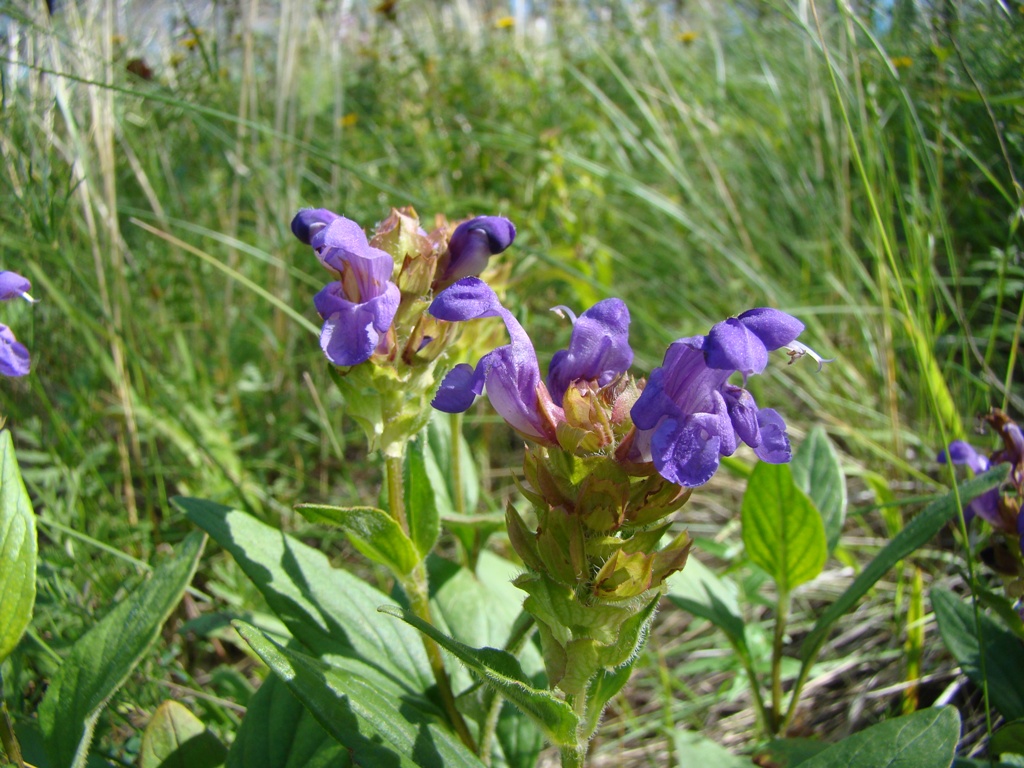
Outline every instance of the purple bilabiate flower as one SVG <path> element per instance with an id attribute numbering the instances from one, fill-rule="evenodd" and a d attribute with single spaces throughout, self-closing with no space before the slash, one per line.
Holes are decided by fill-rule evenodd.
<path id="1" fill-rule="evenodd" d="M 950 443 L 947 450 L 940 451 L 937 457 L 938 463 L 944 464 L 948 462 L 957 465 L 968 466 L 974 474 L 980 474 L 988 470 L 991 466 L 990 460 L 966 442 L 957 440 Z M 993 488 L 972 500 L 964 510 L 965 523 L 969 524 L 972 519 L 977 516 L 996 526 L 1000 526 L 1001 518 L 999 512 L 999 505 L 1000 493 L 998 488 Z"/>
<path id="2" fill-rule="evenodd" d="M 366 235 L 357 223 L 322 209 L 308 209 L 299 212 L 292 222 L 293 233 L 301 240 L 312 246 L 322 264 L 339 279 L 330 283 L 314 297 L 314 305 L 324 321 L 320 345 L 330 361 L 339 366 L 353 366 L 365 361 L 384 346 L 401 298 L 397 285 L 391 281 L 394 265 L 392 257 L 385 252 L 369 245 Z"/>
<path id="3" fill-rule="evenodd" d="M 461 321 L 489 317 L 501 317 L 509 333 L 510 343 L 483 356 L 475 368 L 467 364 L 459 364 L 446 375 L 432 404 L 441 411 L 455 413 L 467 410 L 486 387 L 487 395 L 494 408 L 514 429 L 531 439 L 548 444 L 556 444 L 556 425 L 566 418 L 560 403 L 568 385 L 577 380 L 593 380 L 606 384 L 625 371 L 632 359 L 632 353 L 628 346 L 628 311 L 619 299 L 606 299 L 583 313 L 576 321 L 569 350 L 557 353 L 552 363 L 547 386 L 542 382 L 536 352 L 528 335 L 512 314 L 502 306 L 496 294 L 487 284 L 473 276 L 460 280 L 439 294 L 428 310 L 437 319 L 449 321 Z"/>
<path id="4" fill-rule="evenodd" d="M 764 370 L 769 352 L 786 346 L 794 357 L 809 353 L 821 362 L 817 355 L 795 340 L 804 327 L 800 321 L 779 310 L 759 307 L 715 325 L 707 335 L 680 339 L 669 346 L 662 366 L 655 369 L 630 414 L 637 429 L 637 446 L 645 459 L 649 457 L 662 477 L 689 488 L 707 483 L 719 467 L 720 457 L 731 455 L 741 441 L 752 447 L 759 459 L 771 463 L 787 463 L 792 456 L 785 423 L 775 409 L 760 409 L 748 391 L 727 382 L 737 372 L 745 379 Z"/>
<path id="5" fill-rule="evenodd" d="M 474 218 L 459 225 L 452 234 L 448 246 L 449 260 L 442 278 L 443 282 L 456 281 L 466 277 L 479 275 L 486 267 L 490 256 L 500 253 L 507 249 L 515 239 L 516 229 L 510 220 L 504 217 L 483 216 Z"/>
<path id="6" fill-rule="evenodd" d="M 562 402 L 567 388 L 576 380 L 596 381 L 599 386 L 604 386 L 629 368 L 633 360 L 633 353 L 628 343 L 629 313 L 625 303 L 618 299 L 608 299 L 598 303 L 577 318 L 568 309 L 561 307 L 555 309 L 569 315 L 573 322 L 573 330 L 568 349 L 556 352 L 552 358 L 547 378 L 547 386 L 555 402 Z"/>
<path id="7" fill-rule="evenodd" d="M 30 369 L 30 359 L 28 349 L 17 340 L 10 328 L 0 322 L 0 375 L 12 377 L 19 377 L 28 374 Z M 29 280 L 18 274 L 10 271 L 0 271 L 0 301 L 5 301 L 17 298 L 23 298 L 29 301 L 34 301 L 29 294 L 31 287 Z"/>

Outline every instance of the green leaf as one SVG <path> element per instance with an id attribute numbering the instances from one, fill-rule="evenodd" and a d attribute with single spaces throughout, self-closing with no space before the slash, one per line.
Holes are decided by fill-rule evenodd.
<path id="1" fill-rule="evenodd" d="M 540 753 L 546 745 L 541 731 L 531 719 L 527 717 L 508 701 L 503 701 L 496 730 L 497 739 L 509 768 L 535 768 Z"/>
<path id="2" fill-rule="evenodd" d="M 827 546 L 825 532 L 821 517 L 806 494 L 796 486 L 788 465 L 759 462 L 749 480 L 743 499 L 741 513 L 744 545 L 751 560 L 771 575 L 781 592 L 790 592 L 793 588 L 814 578 L 821 572 L 827 558 Z"/>
<path id="3" fill-rule="evenodd" d="M 279 646 L 254 627 L 239 621 L 234 626 L 265 663 L 282 678 L 292 692 L 312 713 L 324 729 L 348 750 L 355 764 L 370 766 L 394 766 L 400 768 L 479 768 L 483 765 L 442 723 L 433 710 L 421 708 L 415 700 L 397 699 L 383 692 L 371 681 L 353 672 L 332 666 L 297 651 Z"/>
<path id="4" fill-rule="evenodd" d="M 18 467 L 10 431 L 0 429 L 0 662 L 7 658 L 16 646 L 31 619 L 36 591 L 36 574 L 37 544 L 35 528 L 35 516 Z"/>
<path id="5" fill-rule="evenodd" d="M 802 738 L 780 738 L 772 741 L 757 750 L 753 757 L 757 765 L 769 765 L 773 768 L 794 768 L 832 745 L 816 739 Z"/>
<path id="6" fill-rule="evenodd" d="M 473 648 L 452 639 L 410 612 L 390 605 L 381 605 L 380 611 L 405 621 L 428 636 L 457 658 L 536 722 L 550 739 L 558 745 L 575 745 L 578 718 L 570 707 L 548 690 L 535 689 L 516 658 L 507 652 L 493 648 Z"/>
<path id="7" fill-rule="evenodd" d="M 673 733 L 673 737 L 676 755 L 676 765 L 680 768 L 692 768 L 696 766 L 703 768 L 755 768 L 754 764 L 749 759 L 734 755 L 720 745 L 698 733 L 677 728 Z"/>
<path id="8" fill-rule="evenodd" d="M 737 589 L 733 583 L 716 575 L 695 557 L 691 554 L 684 569 L 670 577 L 667 597 L 676 606 L 696 616 L 706 619 L 723 631 L 734 645 L 741 649 L 747 648 L 745 626 L 737 600 Z"/>
<path id="9" fill-rule="evenodd" d="M 300 504 L 295 509 L 310 522 L 336 526 L 345 531 L 355 548 L 368 558 L 387 567 L 397 576 L 408 575 L 421 559 L 414 544 L 390 515 L 382 510 L 371 507 L 339 507 L 316 504 Z"/>
<path id="10" fill-rule="evenodd" d="M 848 737 L 800 764 L 801 768 L 877 768 L 903 766 L 915 768 L 949 768 L 953 760 L 960 733 L 960 719 L 955 707 L 944 707 L 937 709 L 925 709 L 908 716 L 891 719 Z"/>
<path id="11" fill-rule="evenodd" d="M 598 673 L 589 683 L 586 695 L 586 719 L 582 731 L 584 735 L 588 736 L 596 731 L 605 705 L 623 688 L 630 678 L 639 655 L 639 653 L 626 663 L 614 669 L 601 669 Z"/>
<path id="12" fill-rule="evenodd" d="M 53 766 L 77 768 L 85 763 L 96 720 L 109 699 L 121 685 L 155 641 L 161 628 L 180 600 L 195 571 L 206 537 L 194 532 L 184 539 L 173 559 L 160 565 L 148 580 L 132 591 L 99 622 L 76 641 L 51 683 L 38 710 L 38 717 L 48 755 Z"/>
<path id="13" fill-rule="evenodd" d="M 856 602 L 891 568 L 929 540 L 956 514 L 956 500 L 952 491 L 931 503 L 908 523 L 870 562 L 836 601 L 824 611 L 801 646 L 801 659 L 805 665 L 814 660 L 833 623 L 849 612 Z M 1001 467 L 973 479 L 958 487 L 961 502 L 965 505 L 974 498 L 1000 483 L 1006 476 L 1008 469 Z"/>
<path id="14" fill-rule="evenodd" d="M 217 768 L 223 765 L 227 750 L 214 734 L 207 730 L 204 724 L 184 706 L 174 701 L 166 701 L 158 707 L 143 734 L 139 756 L 139 768 Z"/>
<path id="15" fill-rule="evenodd" d="M 790 465 L 794 481 L 798 487 L 806 493 L 821 515 L 826 535 L 828 553 L 833 551 L 841 535 L 846 516 L 847 502 L 847 492 L 845 478 L 837 452 L 823 427 L 817 425 L 807 436 L 797 451 Z"/>
<path id="16" fill-rule="evenodd" d="M 294 637 L 315 655 L 331 654 L 348 659 L 350 664 L 362 667 L 360 673 L 399 695 L 420 694 L 435 684 L 419 634 L 404 625 L 382 620 L 376 609 L 389 598 L 350 573 L 332 567 L 325 555 L 245 513 L 204 500 L 177 497 L 173 502 L 232 555 Z"/>
<path id="17" fill-rule="evenodd" d="M 418 561 L 424 559 L 433 549 L 440 534 L 440 523 L 441 511 L 438 504 L 438 491 L 428 475 L 425 456 L 426 446 L 426 437 L 422 434 L 407 446 L 403 475 L 406 510 L 411 540 L 419 553 Z"/>
<path id="18" fill-rule="evenodd" d="M 291 692 L 283 680 L 276 675 L 270 675 L 251 698 L 241 725 L 228 755 L 227 768 L 348 768 L 352 765 L 347 749 L 325 731 L 313 715 Z"/>
<path id="19" fill-rule="evenodd" d="M 989 753 L 999 756 L 1006 754 L 1024 755 L 1024 719 L 1018 719 L 999 728 L 992 736 L 989 742 Z"/>
<path id="20" fill-rule="evenodd" d="M 979 613 L 981 645 L 977 635 L 973 609 L 969 598 L 964 599 L 945 589 L 932 588 L 931 599 L 940 634 L 944 644 L 960 665 L 964 673 L 979 687 L 987 677 L 989 698 L 993 706 L 1008 720 L 1024 719 L 1024 644 L 1016 636 L 985 613 Z M 984 676 L 982 657 L 984 655 Z"/>

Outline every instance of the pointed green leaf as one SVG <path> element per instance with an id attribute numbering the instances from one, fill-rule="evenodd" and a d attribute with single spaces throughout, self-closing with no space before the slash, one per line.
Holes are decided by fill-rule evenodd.
<path id="1" fill-rule="evenodd" d="M 816 426 L 807 436 L 797 451 L 790 465 L 794 481 L 809 497 L 820 513 L 825 529 L 828 552 L 833 551 L 841 535 L 846 516 L 847 494 L 845 478 L 838 454 L 823 426 Z"/>
<path id="2" fill-rule="evenodd" d="M 732 643 L 740 648 L 746 649 L 745 625 L 737 601 L 737 589 L 731 581 L 717 576 L 691 554 L 684 569 L 669 578 L 668 599 L 678 607 L 696 616 L 706 619 L 724 632 Z"/>
<path id="3" fill-rule="evenodd" d="M 347 749 L 325 731 L 313 715 L 291 692 L 281 678 L 276 675 L 269 675 L 249 701 L 244 718 L 228 754 L 227 768 L 350 768 L 352 763 Z"/>
<path id="4" fill-rule="evenodd" d="M 911 766 L 915 768 L 949 768 L 953 760 L 960 734 L 960 719 L 955 707 L 945 707 L 936 709 L 925 709 L 911 715 L 891 719 L 848 737 L 800 764 L 801 768 L 881 768 L 901 766 Z"/>
<path id="5" fill-rule="evenodd" d="M 35 598 L 37 546 L 35 527 L 35 516 L 18 467 L 10 431 L 0 429 L 0 663 L 10 654 L 18 643 L 31 618 Z"/>
<path id="6" fill-rule="evenodd" d="M 387 596 L 349 573 L 332 567 L 325 555 L 245 513 L 204 500 L 177 497 L 173 502 L 232 555 L 294 637 L 315 655 L 336 654 L 364 667 L 361 673 L 383 686 L 399 687 L 408 693 L 420 694 L 435 684 L 421 640 L 415 631 L 402 624 L 381 620 L 376 607 L 387 600 Z"/>
<path id="7" fill-rule="evenodd" d="M 575 744 L 578 719 L 571 707 L 548 690 L 536 689 L 522 670 L 516 658 L 507 652 L 493 648 L 473 648 L 452 639 L 410 612 L 390 605 L 381 605 L 380 611 L 405 621 L 428 636 L 453 655 L 540 725 L 550 739 L 560 745 Z"/>
<path id="8" fill-rule="evenodd" d="M 227 750 L 214 734 L 207 730 L 204 724 L 184 706 L 174 701 L 165 701 L 155 711 L 143 735 L 139 755 L 139 768 L 217 768 L 223 765 Z"/>
<path id="9" fill-rule="evenodd" d="M 257 629 L 243 622 L 235 622 L 236 629 L 270 668 L 282 678 L 292 692 L 312 713 L 327 732 L 344 745 L 357 765 L 432 768 L 480 768 L 483 764 L 442 723 L 433 710 L 420 708 L 415 700 L 398 699 L 381 692 L 374 683 L 352 672 L 334 667 L 297 651 L 277 645 Z"/>
<path id="10" fill-rule="evenodd" d="M 979 687 L 987 679 L 989 697 L 992 704 L 1008 721 L 1024 718 L 1024 644 L 1014 634 L 983 612 L 978 614 L 982 644 L 978 640 L 973 610 L 969 598 L 964 599 L 945 589 L 932 588 L 931 599 L 940 634 L 944 644 L 960 665 L 963 671 Z"/>
<path id="11" fill-rule="evenodd" d="M 894 565 L 931 539 L 956 513 L 956 496 L 951 492 L 931 503 L 905 526 L 871 561 L 836 601 L 825 610 L 801 645 L 801 659 L 805 665 L 812 662 L 825 639 L 832 624 L 848 612 L 861 597 Z M 1002 482 L 1008 471 L 1006 467 L 1000 467 L 960 485 L 958 489 L 961 502 L 965 505 L 978 496 Z"/>
<path id="12" fill-rule="evenodd" d="M 410 573 L 420 560 L 414 544 L 390 515 L 382 510 L 371 507 L 339 507 L 316 504 L 300 504 L 295 509 L 311 522 L 339 527 L 346 532 L 355 547 L 366 557 L 389 568 L 395 575 L 404 576 Z"/>
<path id="13" fill-rule="evenodd" d="M 404 486 L 407 520 L 412 541 L 419 553 L 419 560 L 424 559 L 433 549 L 440 534 L 440 524 L 441 510 L 438 502 L 439 488 L 432 483 L 427 471 L 426 455 L 426 436 L 422 434 L 408 445 L 404 467 Z"/>
<path id="14" fill-rule="evenodd" d="M 119 603 L 98 623 L 77 640 L 52 681 L 38 710 L 38 717 L 51 765 L 64 767 L 84 765 L 96 720 L 109 699 L 122 684 L 159 635 L 159 631 L 180 600 L 195 571 L 206 537 L 193 532 L 180 544 L 173 559 L 160 565 L 151 577 Z"/>
<path id="15" fill-rule="evenodd" d="M 760 462 L 755 467 L 744 494 L 741 513 L 744 545 L 751 560 L 770 574 L 782 592 L 786 592 L 814 578 L 821 572 L 827 558 L 827 546 L 825 532 L 821 517 L 806 494 L 796 486 L 788 465 Z"/>

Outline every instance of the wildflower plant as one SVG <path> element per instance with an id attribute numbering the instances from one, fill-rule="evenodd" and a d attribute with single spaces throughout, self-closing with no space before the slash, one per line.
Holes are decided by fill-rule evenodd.
<path id="1" fill-rule="evenodd" d="M 887 546 L 813 629 L 802 649 L 800 675 L 786 702 L 781 679 L 786 614 L 791 590 L 816 576 L 838 539 L 846 496 L 838 461 L 822 432 L 795 455 L 783 414 L 758 404 L 745 385 L 777 357 L 822 359 L 798 340 L 805 326 L 777 308 L 753 308 L 670 345 L 661 364 L 646 378 L 633 373 L 629 308 L 618 298 L 605 299 L 577 314 L 567 307 L 554 308 L 567 321 L 565 346 L 543 368 L 529 334 L 502 300 L 509 262 L 493 258 L 513 245 L 517 229 L 503 216 L 481 216 L 453 224 L 439 216 L 429 230 L 411 208 L 394 210 L 368 234 L 358 223 L 325 209 L 305 209 L 295 216 L 291 229 L 330 274 L 328 282 L 312 301 L 323 322 L 319 343 L 350 414 L 385 461 L 381 507 L 302 504 L 297 510 L 312 522 L 340 527 L 363 556 L 390 569 L 396 587 L 390 596 L 329 563 L 321 553 L 243 513 L 197 499 L 177 499 L 176 504 L 234 556 L 281 619 L 293 641 L 286 643 L 241 620 L 234 626 L 298 700 L 280 700 L 279 684 L 268 681 L 255 696 L 235 745 L 242 750 L 287 712 L 296 724 L 312 718 L 360 765 L 532 766 L 545 743 L 558 749 L 563 766 L 583 766 L 606 705 L 628 682 L 663 596 L 722 628 L 747 670 L 764 735 L 781 734 L 794 715 L 803 684 L 831 625 L 891 567 L 949 520 L 951 505 L 943 503 Z M 675 525 L 677 514 L 743 444 L 759 459 L 743 502 L 744 541 L 750 560 L 775 580 L 778 599 L 769 701 L 766 705 L 741 613 L 720 599 L 705 568 L 688 580 L 686 567 L 695 542 Z M 506 503 L 502 524 L 516 563 L 479 549 L 496 521 L 445 501 L 449 489 L 471 481 L 459 418 L 482 396 L 525 444 L 521 471 L 513 474 L 519 495 Z M 435 553 L 444 524 L 470 551 L 464 568 Z M 450 413 L 446 442 L 431 414 Z M 985 477 L 964 492 L 969 499 L 992 485 Z"/>

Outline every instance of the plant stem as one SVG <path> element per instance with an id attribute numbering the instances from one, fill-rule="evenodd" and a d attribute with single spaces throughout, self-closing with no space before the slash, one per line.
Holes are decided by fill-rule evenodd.
<path id="1" fill-rule="evenodd" d="M 477 746 L 462 715 L 457 708 L 454 695 L 439 646 L 428 636 L 421 634 L 421 638 L 445 710 L 456 732 L 463 743 L 475 753 Z M 409 528 L 405 506 L 403 474 L 403 455 L 386 455 L 385 461 L 389 508 L 391 515 L 408 536 Z M 409 598 L 411 611 L 427 623 L 433 624 L 430 610 L 428 581 L 425 566 L 422 560 L 401 582 Z"/>
<path id="2" fill-rule="evenodd" d="M 771 671 L 771 685 L 772 701 L 769 728 L 769 735 L 773 737 L 778 735 L 784 724 L 783 707 L 782 672 L 782 656 L 786 627 L 790 605 L 790 597 L 788 591 L 780 588 L 777 604 L 777 609 L 772 650 Z"/>
<path id="3" fill-rule="evenodd" d="M 577 729 L 577 744 L 560 746 L 561 768 L 583 768 L 589 743 L 580 740 L 580 733 Z M 572 706 L 581 724 L 585 723 L 586 705 L 586 693 L 579 694 L 568 694 L 565 701 Z"/>
<path id="4" fill-rule="evenodd" d="M 487 713 L 480 736 L 479 755 L 484 764 L 489 766 L 491 747 L 504 699 L 493 688 L 489 688 L 484 695 L 485 710 Z M 534 617 L 522 610 L 514 623 L 504 650 L 515 656 L 519 654 L 534 629 L 535 621 Z"/>
<path id="5" fill-rule="evenodd" d="M 2 676 L 0 679 L 0 743 L 3 747 L 7 757 L 7 761 L 21 768 L 26 768 L 21 752 L 19 743 L 16 737 L 4 696 Z"/>

